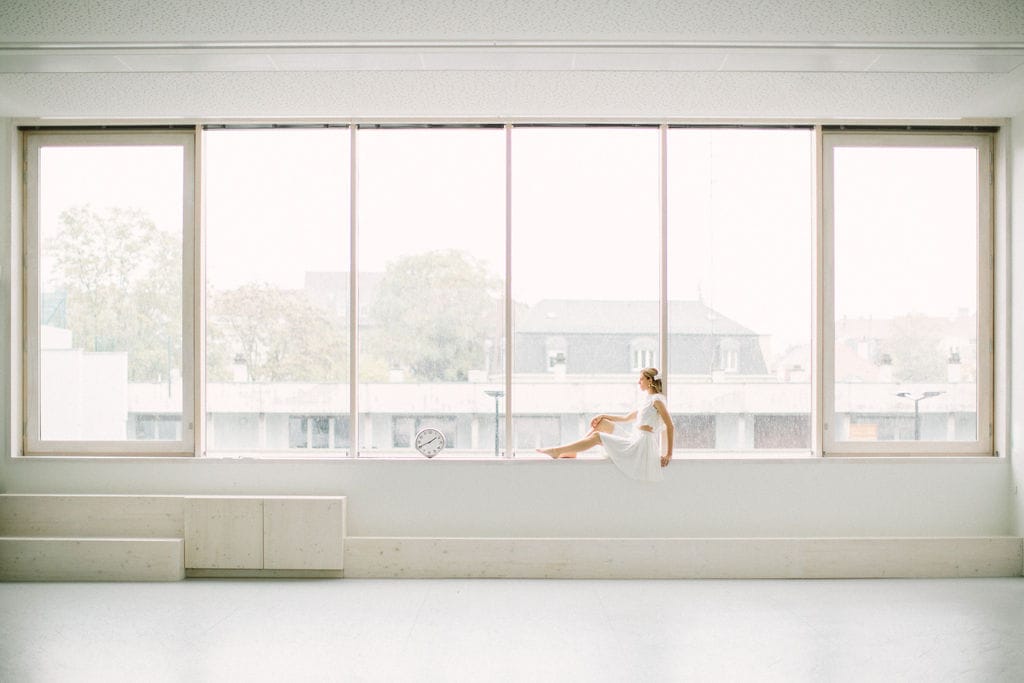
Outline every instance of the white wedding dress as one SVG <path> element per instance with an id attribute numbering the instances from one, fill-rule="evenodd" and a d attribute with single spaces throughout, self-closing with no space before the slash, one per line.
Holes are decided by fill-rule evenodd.
<path id="1" fill-rule="evenodd" d="M 661 481 L 663 477 L 661 462 L 661 432 L 664 427 L 659 413 L 654 405 L 655 400 L 665 404 L 665 395 L 659 394 L 646 394 L 638 405 L 635 420 L 631 423 L 614 423 L 614 431 L 610 434 L 599 432 L 602 443 L 609 457 L 622 472 L 633 479 L 654 482 Z M 654 431 L 639 430 L 642 425 L 651 426 Z"/>

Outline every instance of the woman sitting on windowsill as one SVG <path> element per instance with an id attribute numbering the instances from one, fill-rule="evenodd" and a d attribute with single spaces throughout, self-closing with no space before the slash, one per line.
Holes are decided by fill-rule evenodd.
<path id="1" fill-rule="evenodd" d="M 647 368 L 642 371 L 638 382 L 645 395 L 636 409 L 627 415 L 618 416 L 601 414 L 591 420 L 591 432 L 581 440 L 566 445 L 536 449 L 554 459 L 575 458 L 577 453 L 602 444 L 609 457 L 622 472 L 634 479 L 648 481 L 660 481 L 663 477 L 661 469 L 668 466 L 672 456 L 674 428 L 665 404 L 663 380 L 657 369 Z M 666 454 L 660 455 L 660 433 L 659 416 L 665 430 L 667 445 Z"/>

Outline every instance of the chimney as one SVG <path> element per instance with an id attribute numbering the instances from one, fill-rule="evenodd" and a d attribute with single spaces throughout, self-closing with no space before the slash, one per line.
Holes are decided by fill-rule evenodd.
<path id="1" fill-rule="evenodd" d="M 960 356 L 957 348 L 951 348 L 947 363 L 947 379 L 949 383 L 959 383 L 962 379 L 962 369 Z"/>
<path id="2" fill-rule="evenodd" d="M 889 354 L 882 354 L 879 360 L 879 364 L 878 381 L 884 383 L 889 383 L 893 382 L 893 368 L 892 359 Z"/>
<path id="3" fill-rule="evenodd" d="M 248 368 L 245 356 L 242 354 L 238 354 L 234 357 L 231 369 L 232 367 L 232 378 L 234 382 L 239 383 L 249 382 L 249 377 Z"/>

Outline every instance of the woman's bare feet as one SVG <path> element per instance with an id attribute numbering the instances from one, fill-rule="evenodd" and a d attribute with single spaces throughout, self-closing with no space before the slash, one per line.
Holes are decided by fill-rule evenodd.
<path id="1" fill-rule="evenodd" d="M 559 455 L 555 451 L 557 450 L 553 448 L 537 448 L 536 451 L 543 454 L 547 455 L 552 458 L 555 459 L 559 458 Z"/>

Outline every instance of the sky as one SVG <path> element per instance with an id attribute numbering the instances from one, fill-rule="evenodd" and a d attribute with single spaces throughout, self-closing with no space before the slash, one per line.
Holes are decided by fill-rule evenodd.
<path id="1" fill-rule="evenodd" d="M 180 146 L 151 146 L 66 147 L 43 147 L 40 156 L 40 189 L 39 216 L 42 243 L 58 234 L 61 227 L 60 214 L 70 208 L 89 205 L 100 212 L 108 207 L 139 207 L 151 216 L 159 229 L 178 235 L 182 235 L 183 193 L 183 152 Z M 50 280 L 45 245 L 41 252 L 43 257 L 42 274 L 44 285 Z"/>
<path id="2" fill-rule="evenodd" d="M 813 135 L 807 130 L 672 129 L 668 139 L 669 299 L 696 299 L 757 332 L 773 336 L 776 349 L 810 341 L 813 276 Z M 654 300 L 658 298 L 659 229 L 658 130 L 648 128 L 516 128 L 512 140 L 513 297 L 529 304 L 544 298 Z M 839 149 L 836 153 L 836 315 L 887 317 L 909 313 L 949 316 L 976 305 L 976 158 L 972 149 Z M 229 288 L 253 281 L 299 289 L 306 272 L 349 270 L 350 132 L 346 129 L 216 130 L 204 133 L 207 277 L 212 287 Z M 359 259 L 362 270 L 382 271 L 390 260 L 428 250 L 455 248 L 470 252 L 501 278 L 505 262 L 505 132 L 499 129 L 365 129 L 358 132 Z M 145 209 L 162 229 L 181 233 L 181 150 L 164 146 L 44 150 L 41 218 L 44 235 L 55 234 L 59 212 L 72 205 L 133 206 Z"/>
<path id="3" fill-rule="evenodd" d="M 951 316 L 960 309 L 976 310 L 977 284 L 977 155 L 973 149 L 869 148 L 840 148 L 835 151 L 836 195 L 835 201 L 836 315 L 853 317 L 867 313 L 879 317 L 898 315 L 907 312 Z"/>

